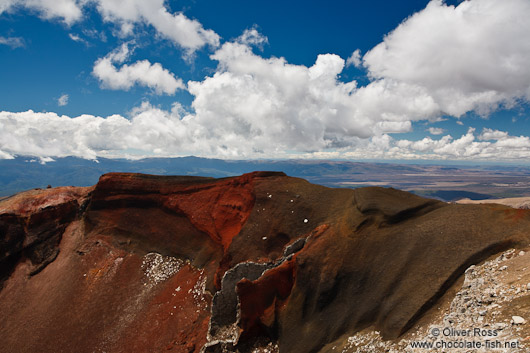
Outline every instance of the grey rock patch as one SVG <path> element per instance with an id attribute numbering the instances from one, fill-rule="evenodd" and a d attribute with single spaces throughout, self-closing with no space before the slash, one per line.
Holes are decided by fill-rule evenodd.
<path id="1" fill-rule="evenodd" d="M 425 351 L 432 351 L 476 353 L 496 352 L 503 353 L 521 353 L 528 352 L 529 348 L 519 333 L 520 327 L 527 321 L 523 318 L 514 316 L 509 320 L 501 318 L 503 304 L 530 294 L 530 286 L 526 285 L 517 286 L 504 283 L 500 279 L 502 268 L 507 269 L 503 262 L 515 256 L 515 248 L 505 252 L 493 260 L 487 261 L 481 265 L 470 266 L 465 272 L 464 283 L 451 302 L 449 312 L 439 320 L 435 320 L 429 327 L 424 327 L 408 333 L 407 338 L 395 342 L 383 340 L 378 331 L 368 329 L 349 337 L 344 345 L 331 350 L 335 352 L 348 353 L 377 353 L 381 352 L 396 353 L 415 353 Z M 421 342 L 434 343 L 443 338 L 448 340 L 456 338 L 432 335 L 435 329 L 442 330 L 446 328 L 450 329 L 463 330 L 477 328 L 481 330 L 496 330 L 498 335 L 490 338 L 502 342 L 519 342 L 519 348 L 501 348 L 492 350 L 488 347 L 464 349 L 442 349 L 444 350 L 412 348 L 412 342 Z M 469 337 L 469 340 L 483 341 L 481 337 Z"/>

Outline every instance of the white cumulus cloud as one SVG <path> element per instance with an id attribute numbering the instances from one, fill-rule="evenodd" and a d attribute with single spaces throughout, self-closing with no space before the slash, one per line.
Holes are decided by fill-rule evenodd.
<path id="1" fill-rule="evenodd" d="M 14 11 L 18 8 L 25 8 L 37 12 L 40 17 L 47 20 L 59 18 L 68 25 L 71 25 L 82 18 L 82 6 L 87 1 L 81 0 L 2 0 L 0 3 L 0 14 L 4 12 Z"/>
<path id="2" fill-rule="evenodd" d="M 241 36 L 236 39 L 236 41 L 242 44 L 256 46 L 261 48 L 264 44 L 268 43 L 268 38 L 263 35 L 255 28 L 250 28 L 252 29 L 246 29 Z"/>
<path id="3" fill-rule="evenodd" d="M 433 135 L 440 135 L 444 133 L 445 131 L 445 130 L 441 128 L 431 127 L 429 128 L 428 129 L 429 133 Z"/>
<path id="4" fill-rule="evenodd" d="M 456 6 L 449 6 L 438 0 L 432 0 L 425 9 L 413 15 L 385 37 L 384 41 L 368 52 L 363 58 L 363 63 L 373 79 L 390 80 L 420 87 L 428 94 L 439 107 L 441 113 L 458 117 L 472 110 L 485 114 L 495 109 L 500 105 L 512 106 L 518 99 L 530 99 L 530 68 L 527 64 L 530 58 L 530 21 L 527 20 L 530 15 L 530 2 L 526 0 L 473 0 L 465 1 Z"/>
<path id="5" fill-rule="evenodd" d="M 508 133 L 503 131 L 495 130 L 487 128 L 484 128 L 483 131 L 479 137 L 480 140 L 499 140 L 508 138 Z"/>
<path id="6" fill-rule="evenodd" d="M 192 105 L 195 111 L 194 121 L 204 127 L 212 126 L 206 137 L 219 139 L 217 144 L 242 156 L 254 155 L 257 150 L 267 155 L 285 150 L 308 151 L 345 147 L 353 144 L 358 137 L 364 138 L 390 132 L 405 132 L 411 130 L 411 121 L 434 117 L 438 112 L 438 107 L 422 87 L 391 81 L 376 81 L 364 87 L 357 87 L 356 81 L 342 82 L 337 79 L 345 66 L 345 61 L 335 54 L 320 54 L 312 67 L 288 64 L 284 58 L 264 58 L 254 53 L 246 38 L 246 34 L 232 42 L 227 42 L 210 57 L 218 62 L 218 70 L 214 75 L 202 81 L 188 83 L 188 90 L 194 97 Z"/>
<path id="7" fill-rule="evenodd" d="M 360 68 L 362 65 L 360 50 L 358 49 L 357 48 L 347 60 L 346 65 L 349 66 L 353 65 L 355 67 Z"/>
<path id="8" fill-rule="evenodd" d="M 128 90 L 135 85 L 139 85 L 148 87 L 152 89 L 158 94 L 174 94 L 177 89 L 183 89 L 184 85 L 181 79 L 177 78 L 159 63 L 152 64 L 147 60 L 141 60 L 129 65 L 125 64 L 118 68 L 114 64 L 121 64 L 127 60 L 130 55 L 128 43 L 124 43 L 121 47 L 102 58 L 98 59 L 94 65 L 92 74 L 99 79 L 102 87 L 115 90 Z"/>
<path id="9" fill-rule="evenodd" d="M 83 19 L 83 9 L 88 6 L 94 6 L 101 15 L 104 21 L 118 25 L 122 35 L 131 35 L 134 31 L 135 27 L 139 25 L 148 25 L 153 27 L 158 35 L 177 44 L 186 50 L 188 55 L 205 46 L 218 47 L 220 42 L 220 36 L 212 30 L 204 28 L 199 21 L 187 17 L 181 12 L 171 13 L 166 5 L 165 0 L 32 0 L 0 0 L 0 15 L 4 12 L 13 12 L 19 9 L 27 9 L 36 13 L 43 19 L 50 20 L 59 19 L 69 26 Z M 76 40 L 74 35 L 71 39 Z"/>
<path id="10" fill-rule="evenodd" d="M 9 158 L 15 155 L 29 155 L 37 157 L 56 157 L 75 156 L 88 159 L 103 157 L 168 156 L 176 156 L 196 152 L 200 155 L 211 153 L 211 141 L 204 141 L 193 137 L 193 133 L 199 133 L 207 128 L 199 126 L 182 115 L 182 109 L 177 105 L 170 111 L 161 110 L 146 103 L 132 111 L 129 119 L 117 114 L 105 118 L 91 115 L 71 117 L 54 113 L 42 113 L 30 111 L 16 113 L 8 112 L 0 112 L 0 158 Z"/>
<path id="11" fill-rule="evenodd" d="M 456 139 L 449 134 L 437 140 L 427 137 L 421 140 L 415 141 L 395 139 L 387 135 L 363 140 L 350 151 L 346 151 L 340 155 L 344 158 L 369 159 L 413 159 L 436 160 L 463 160 L 482 161 L 491 160 L 514 161 L 530 158 L 530 138 L 523 136 L 515 137 L 499 131 L 505 137 L 494 142 L 488 141 L 477 141 L 487 131 L 483 131 L 482 135 L 476 136 L 475 130 L 470 128 L 467 133 Z"/>
<path id="12" fill-rule="evenodd" d="M 69 96 L 68 94 L 62 94 L 57 100 L 58 105 L 61 106 L 66 106 L 68 104 Z"/>
<path id="13" fill-rule="evenodd" d="M 77 156 L 82 158 L 93 159 L 109 150 L 126 148 L 121 130 L 127 127 L 128 123 L 126 119 L 118 116 L 112 116 L 105 119 L 97 117 L 85 115 L 74 118 L 66 116 L 60 116 L 54 113 L 38 113 L 31 111 L 18 113 L 0 112 L 0 148 L 4 153 L 30 155 L 39 157 L 52 156 L 60 157 L 69 156 Z"/>
<path id="14" fill-rule="evenodd" d="M 97 4 L 98 9 L 105 21 L 115 23 L 121 26 L 122 32 L 127 35 L 133 31 L 136 24 L 144 24 L 152 26 L 156 29 L 159 35 L 174 42 L 190 52 L 192 52 L 206 45 L 218 47 L 220 39 L 217 33 L 211 30 L 204 29 L 201 23 L 196 20 L 190 19 L 180 12 L 174 13 L 169 12 L 163 0 L 94 0 Z"/>

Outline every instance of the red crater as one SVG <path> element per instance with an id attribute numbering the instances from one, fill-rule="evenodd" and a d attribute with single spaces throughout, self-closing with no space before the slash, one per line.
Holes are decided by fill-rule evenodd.
<path id="1" fill-rule="evenodd" d="M 498 205 L 452 205 L 387 188 L 331 189 L 273 172 L 256 172 L 236 177 L 218 179 L 183 176 L 179 177 L 118 173 L 104 174 L 96 186 L 88 188 L 61 188 L 28 191 L 0 201 L 0 329 L 4 350 L 11 352 L 189 352 L 245 351 L 258 344 L 274 342 L 283 353 L 318 352 L 338 338 L 372 326 L 386 339 L 399 338 L 432 307 L 462 275 L 466 268 L 510 247 L 527 246 L 530 242 L 530 211 L 512 209 Z"/>

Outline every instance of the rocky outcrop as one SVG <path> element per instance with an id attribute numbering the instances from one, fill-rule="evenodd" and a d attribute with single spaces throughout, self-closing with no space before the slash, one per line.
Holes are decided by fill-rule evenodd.
<path id="1" fill-rule="evenodd" d="M 58 254 L 61 237 L 65 229 L 74 219 L 86 201 L 86 196 L 91 188 L 81 188 L 65 187 L 52 190 L 34 190 L 21 195 L 16 195 L 1 202 L 0 210 L 0 289 L 4 280 L 8 278 L 14 267 L 20 259 L 28 259 L 31 264 L 29 275 L 34 275 L 41 271 L 44 267 L 55 259 Z"/>
<path id="2" fill-rule="evenodd" d="M 404 336 L 450 293 L 467 268 L 509 248 L 527 246 L 530 240 L 530 212 L 497 205 L 453 205 L 386 188 L 330 189 L 279 173 L 257 172 L 232 178 L 168 177 L 121 173 L 105 174 L 93 188 L 61 188 L 31 191 L 0 201 L 0 275 L 4 283 L 0 295 L 0 328 L 4 345 L 17 352 L 132 352 L 164 351 L 187 352 L 257 351 L 306 352 L 333 351 L 333 344 L 369 329 L 379 332 L 383 340 L 393 340 Z"/>

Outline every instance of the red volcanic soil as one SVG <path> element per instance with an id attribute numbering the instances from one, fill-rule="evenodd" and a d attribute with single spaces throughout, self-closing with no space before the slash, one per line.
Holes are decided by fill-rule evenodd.
<path id="1" fill-rule="evenodd" d="M 120 173 L 104 174 L 96 186 L 88 188 L 61 188 L 28 191 L 0 201 L 0 352 L 188 352 L 249 351 L 254 344 L 272 341 L 278 344 L 281 352 L 317 352 L 337 338 L 372 326 L 388 340 L 401 336 L 428 311 L 468 267 L 510 247 L 528 245 L 530 234 L 530 211 L 510 209 L 499 205 L 451 205 L 392 189 L 377 188 L 347 189 L 330 189 L 279 173 L 258 172 L 230 178 L 170 177 Z"/>

